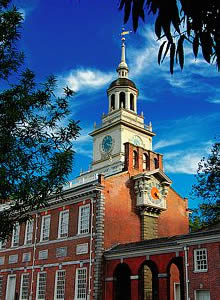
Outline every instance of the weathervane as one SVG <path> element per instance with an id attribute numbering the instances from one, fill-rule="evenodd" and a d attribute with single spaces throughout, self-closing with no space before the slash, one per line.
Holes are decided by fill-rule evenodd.
<path id="1" fill-rule="evenodd" d="M 122 27 L 121 38 L 122 41 L 125 41 L 125 37 L 124 36 L 131 33 L 133 31 L 125 31 L 125 29 L 126 28 Z"/>

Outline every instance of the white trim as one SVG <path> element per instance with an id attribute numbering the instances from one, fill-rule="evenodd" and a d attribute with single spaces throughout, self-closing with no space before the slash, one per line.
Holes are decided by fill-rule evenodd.
<path id="1" fill-rule="evenodd" d="M 11 275 L 11 274 L 7 276 L 7 281 L 6 294 L 6 298 L 5 299 L 7 300 L 8 299 L 8 295 L 9 291 L 11 288 L 11 286 L 9 286 L 9 278 L 15 278 L 15 286 L 14 293 L 15 295 L 16 287 L 16 274 Z"/>
<path id="2" fill-rule="evenodd" d="M 19 245 L 19 241 L 20 227 L 19 223 L 17 223 L 14 225 L 13 232 L 11 242 L 11 247 L 18 247 Z M 16 236 L 16 240 L 15 239 Z M 16 241 L 16 245 L 15 242 Z M 16 235 L 15 234 L 16 232 Z"/>
<path id="3" fill-rule="evenodd" d="M 58 238 L 64 238 L 68 237 L 69 229 L 69 209 L 61 211 L 60 211 L 59 215 L 59 219 L 58 234 Z M 63 215 L 64 215 L 67 214 L 67 221 L 66 219 L 67 225 L 67 233 L 66 231 L 64 236 L 61 236 L 61 225 L 63 225 L 63 223 L 61 223 Z"/>
<path id="4" fill-rule="evenodd" d="M 198 290 L 194 290 L 194 298 L 195 300 L 199 300 L 197 296 L 197 292 L 203 292 L 201 291 L 205 292 L 209 292 L 209 299 L 211 299 L 210 296 L 210 290 L 206 289 L 202 289 Z"/>
<path id="5" fill-rule="evenodd" d="M 3 291 L 3 278 L 4 278 L 1 274 L 0 279 L 0 299 L 2 297 Z"/>
<path id="6" fill-rule="evenodd" d="M 89 226 L 90 228 L 90 204 L 86 204 L 88 205 L 83 205 L 79 206 L 78 224 L 78 235 L 84 235 L 89 233 L 90 229 Z M 87 221 L 87 225 L 86 229 L 83 229 L 87 231 L 84 233 L 85 232 L 81 232 L 81 226 L 82 214 L 82 210 L 88 207 L 89 209 L 89 216 Z"/>
<path id="7" fill-rule="evenodd" d="M 25 236 L 24 245 L 31 245 L 33 240 L 33 231 L 34 225 L 34 221 L 33 219 L 31 220 L 27 220 L 26 225 L 25 232 Z M 30 243 L 27 239 L 28 229 L 29 226 L 32 226 L 31 237 Z"/>
<path id="8" fill-rule="evenodd" d="M 24 273 L 21 275 L 20 290 L 20 294 L 19 298 L 20 300 L 24 300 L 24 297 L 23 299 L 22 296 L 22 290 L 23 286 L 24 276 L 28 276 L 28 285 L 27 289 L 28 295 L 26 299 L 25 300 L 28 300 L 29 298 L 29 289 L 30 277 L 30 273 Z"/>
<path id="9" fill-rule="evenodd" d="M 61 300 L 65 300 L 65 293 L 66 279 L 66 270 L 62 270 L 64 269 L 60 270 L 57 270 L 56 273 L 55 280 L 54 295 L 54 300 L 58 300 L 57 299 Z M 64 273 L 63 282 L 64 280 L 64 285 L 63 287 L 64 293 L 63 297 L 64 296 L 63 298 L 57 298 L 57 288 L 58 274 L 60 273 Z"/>
<path id="10" fill-rule="evenodd" d="M 80 268 L 76 268 L 75 284 L 75 295 L 74 300 L 86 300 L 87 296 L 87 267 L 84 267 Z M 85 289 L 83 294 L 86 296 L 83 298 L 82 297 L 78 298 L 78 283 L 79 275 L 79 271 L 85 271 Z"/>
<path id="11" fill-rule="evenodd" d="M 179 286 L 180 290 L 181 289 L 180 282 L 174 282 L 174 300 L 179 300 L 177 299 L 176 290 L 176 286 Z M 180 291 L 180 298 L 178 299 L 181 299 L 181 290 Z"/>
<path id="12" fill-rule="evenodd" d="M 38 272 L 37 275 L 37 281 L 36 296 L 36 300 L 40 299 L 38 298 L 39 294 L 39 282 L 40 274 L 46 274 L 45 279 L 45 295 L 44 299 L 46 299 L 46 294 L 47 280 L 47 273 L 45 272 Z M 43 300 L 41 297 L 40 300 Z"/>
<path id="13" fill-rule="evenodd" d="M 193 250 L 194 262 L 194 272 L 197 272 L 195 273 L 200 272 L 198 273 L 203 272 L 207 272 L 208 270 L 208 260 L 207 249 L 205 248 L 198 248 Z M 201 262 L 201 260 L 206 262 L 207 268 L 203 269 L 198 269 L 198 262 Z M 203 259 L 197 260 L 197 252 L 201 252 L 204 251 L 205 259 Z"/>
<path id="14" fill-rule="evenodd" d="M 42 216 L 41 221 L 41 230 L 40 241 L 48 241 L 50 236 L 50 229 L 51 215 L 49 214 L 47 215 Z M 43 239 L 43 232 L 45 220 L 47 218 L 49 218 L 49 224 L 48 228 L 49 227 L 48 231 L 49 233 L 47 237 L 48 238 Z"/>

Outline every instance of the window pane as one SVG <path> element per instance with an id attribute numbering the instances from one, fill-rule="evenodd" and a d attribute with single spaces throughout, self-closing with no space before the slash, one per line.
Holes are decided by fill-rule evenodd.
<path id="1" fill-rule="evenodd" d="M 57 271 L 56 278 L 56 299 L 65 299 L 65 271 Z"/>
<path id="2" fill-rule="evenodd" d="M 24 300 L 28 300 L 29 294 L 29 274 L 24 274 L 22 275 L 21 284 L 21 294 L 20 299 Z"/>
<path id="3" fill-rule="evenodd" d="M 87 269 L 85 268 L 80 268 L 76 270 L 76 290 L 75 295 L 76 293 L 76 299 L 86 299 L 86 295 L 87 279 Z"/>
<path id="4" fill-rule="evenodd" d="M 42 227 L 41 240 L 44 241 L 49 239 L 50 227 L 50 216 L 48 215 L 49 216 L 44 216 L 42 219 Z"/>
<path id="5" fill-rule="evenodd" d="M 81 206 L 80 209 L 79 218 L 80 216 L 79 225 L 79 233 L 81 234 L 85 234 L 89 232 L 89 228 L 90 206 Z"/>
<path id="6" fill-rule="evenodd" d="M 59 228 L 59 237 L 64 237 L 68 236 L 68 232 L 69 220 L 69 211 L 63 211 L 60 213 Z"/>
<path id="7" fill-rule="evenodd" d="M 46 291 L 46 273 L 38 273 L 38 282 L 37 297 L 35 298 L 43 300 L 45 299 Z"/>

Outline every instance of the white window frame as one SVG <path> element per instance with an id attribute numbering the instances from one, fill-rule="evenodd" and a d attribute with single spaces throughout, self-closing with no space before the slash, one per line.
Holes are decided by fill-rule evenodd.
<path id="1" fill-rule="evenodd" d="M 26 223 L 25 238 L 24 244 L 26 245 L 31 244 L 32 244 L 33 236 L 34 220 L 32 219 L 33 220 L 28 220 Z M 29 234 L 32 237 L 30 238 L 29 239 Z"/>
<path id="2" fill-rule="evenodd" d="M 43 260 L 48 258 L 48 249 L 44 249 L 46 250 L 40 250 L 38 254 L 38 260 Z M 44 258 L 44 255 L 41 253 L 46 253 Z M 40 252 L 42 256 L 41 258 L 40 256 Z"/>
<path id="3" fill-rule="evenodd" d="M 87 296 L 87 268 L 85 267 L 81 268 L 77 268 L 76 270 L 75 283 L 75 300 L 86 300 Z M 82 278 L 79 278 L 80 274 L 79 274 L 82 270 L 84 273 L 84 282 L 82 282 Z M 80 291 L 81 288 L 81 295 L 78 299 L 78 295 Z M 82 296 L 83 293 L 85 296 L 84 298 L 80 297 Z M 80 285 L 84 285 L 84 287 L 80 287 Z M 79 282 L 80 279 L 80 284 Z"/>
<path id="4" fill-rule="evenodd" d="M 194 249 L 194 272 L 206 272 L 208 271 L 208 263 L 207 249 L 205 248 L 197 248 L 199 249 Z M 204 251 L 204 253 L 199 255 L 205 255 L 205 259 L 197 260 L 197 253 L 203 251 Z M 200 261 L 201 262 L 203 261 L 202 265 L 204 265 L 204 263 L 207 267 L 205 268 L 200 269 L 198 266 Z M 205 264 L 204 262 L 205 260 Z"/>
<path id="5" fill-rule="evenodd" d="M 54 296 L 54 300 L 65 300 L 65 294 L 66 278 L 66 271 L 64 270 L 58 270 L 56 271 L 55 282 Z M 62 279 L 64 283 L 62 287 L 62 288 L 64 292 L 64 294 L 62 298 L 57 297 L 58 287 L 58 279 L 59 273 L 64 273 L 64 275 L 63 279 Z"/>
<path id="6" fill-rule="evenodd" d="M 60 212 L 59 217 L 59 223 L 58 234 L 58 238 L 63 238 L 68 237 L 69 227 L 69 210 L 64 210 Z M 67 216 L 65 220 L 65 215 Z"/>
<path id="7" fill-rule="evenodd" d="M 18 247 L 19 245 L 19 241 L 20 227 L 19 223 L 16 223 L 13 229 L 13 232 L 11 242 L 11 247 Z"/>
<path id="8" fill-rule="evenodd" d="M 90 230 L 90 204 L 86 204 L 88 205 L 83 205 L 79 207 L 79 211 L 78 224 L 78 235 L 81 235 L 88 234 Z M 87 222 L 85 227 L 83 224 L 83 215 L 82 213 L 83 209 L 87 209 L 88 208 L 89 210 L 88 216 L 86 221 Z"/>
<path id="9" fill-rule="evenodd" d="M 209 294 L 209 298 L 210 296 L 210 290 L 205 290 L 207 289 L 203 290 L 194 290 L 194 299 L 197 300 L 198 300 L 198 293 L 196 292 L 208 292 Z M 210 297 L 210 299 L 211 299 L 211 298 Z"/>
<path id="10" fill-rule="evenodd" d="M 0 240 L 0 250 L 7 248 L 6 247 L 6 240 L 2 241 L 4 240 Z"/>
<path id="11" fill-rule="evenodd" d="M 38 272 L 37 277 L 37 283 L 36 296 L 36 300 L 42 300 L 46 299 L 46 290 L 47 284 L 46 286 L 47 282 L 47 273 L 45 272 Z M 40 284 L 39 286 L 40 280 L 40 276 L 41 274 L 45 274 L 45 291 L 44 289 L 45 293 L 44 298 L 39 298 L 39 292 Z"/>
<path id="12" fill-rule="evenodd" d="M 42 242 L 44 241 L 48 241 L 50 236 L 50 229 L 51 215 L 44 215 L 43 217 L 42 215 L 41 230 L 41 234 L 40 241 Z M 48 219 L 49 219 L 49 223 L 48 228 L 49 226 L 48 230 L 46 230 L 45 229 L 45 220 Z M 46 236 L 45 233 L 47 231 L 48 231 L 48 233 Z"/>
<path id="13" fill-rule="evenodd" d="M 1 256 L 0 259 L 0 266 L 5 264 L 5 256 Z"/>
<path id="14" fill-rule="evenodd" d="M 2 297 L 3 291 L 3 276 L 0 276 L 0 297 Z"/>
<path id="15" fill-rule="evenodd" d="M 20 291 L 20 295 L 19 300 L 28 300 L 29 298 L 29 290 L 30 278 L 30 274 L 28 273 L 23 273 L 21 277 Z M 28 293 L 27 298 L 23 298 L 22 296 L 24 285 L 24 278 L 26 276 L 28 276 L 27 295 Z"/>

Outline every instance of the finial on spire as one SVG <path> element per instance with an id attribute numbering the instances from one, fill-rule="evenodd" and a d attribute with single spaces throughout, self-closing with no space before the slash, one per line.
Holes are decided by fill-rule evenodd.
<path id="1" fill-rule="evenodd" d="M 122 27 L 121 38 L 122 43 L 121 50 L 121 61 L 117 69 L 118 74 L 119 78 L 127 78 L 128 76 L 128 72 L 129 70 L 126 62 L 125 55 L 125 42 L 124 44 L 125 39 L 125 35 L 129 34 L 132 31 L 125 31 L 125 28 Z"/>

